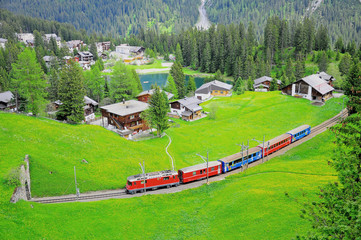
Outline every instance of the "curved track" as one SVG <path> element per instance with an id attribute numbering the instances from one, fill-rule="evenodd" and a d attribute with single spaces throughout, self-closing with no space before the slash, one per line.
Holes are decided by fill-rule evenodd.
<path id="1" fill-rule="evenodd" d="M 206 180 L 198 180 L 200 181 L 193 182 L 186 184 L 182 184 L 178 187 L 167 189 L 167 188 L 154 191 L 148 191 L 145 193 L 141 193 L 133 195 L 126 194 L 125 189 L 112 190 L 106 191 L 99 191 L 80 194 L 80 196 L 73 195 L 59 196 L 55 197 L 35 198 L 31 199 L 31 201 L 41 203 L 55 203 L 76 202 L 74 201 L 82 202 L 95 201 L 107 199 L 124 198 L 129 198 L 152 194 L 163 194 L 179 192 L 184 190 L 198 187 L 206 183 Z M 209 178 L 209 182 L 213 182 L 217 181 L 224 180 L 225 177 L 242 172 L 246 169 L 252 167 L 256 166 L 273 158 L 283 154 L 289 150 L 309 140 L 325 131 L 330 127 L 336 124 L 341 119 L 345 119 L 348 115 L 346 108 L 337 115 L 315 127 L 311 128 L 311 134 L 294 143 L 293 143 L 266 157 L 243 167 L 220 175 Z"/>

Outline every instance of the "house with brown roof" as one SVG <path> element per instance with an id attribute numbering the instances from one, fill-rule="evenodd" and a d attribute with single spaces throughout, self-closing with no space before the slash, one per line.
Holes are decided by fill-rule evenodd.
<path id="1" fill-rule="evenodd" d="M 155 89 L 149 89 L 151 90 L 144 91 L 137 95 L 138 102 L 139 101 L 148 103 L 151 97 L 154 93 Z M 174 97 L 174 94 L 164 91 L 168 98 L 168 100 L 169 100 Z M 160 90 L 161 92 L 164 90 Z"/>
<path id="2" fill-rule="evenodd" d="M 312 101 L 323 102 L 333 97 L 334 88 L 331 86 L 323 79 L 317 74 L 314 74 L 303 78 L 297 81 L 282 88 L 282 93 L 288 95 L 298 97 L 305 98 Z"/>
<path id="3" fill-rule="evenodd" d="M 142 112 L 149 108 L 148 104 L 140 101 L 134 100 L 127 100 L 129 101 L 124 101 L 117 103 L 105 106 L 100 107 L 102 115 L 102 118 L 106 118 L 108 123 L 121 130 L 129 130 L 137 132 L 149 129 L 144 120 L 140 116 Z"/>

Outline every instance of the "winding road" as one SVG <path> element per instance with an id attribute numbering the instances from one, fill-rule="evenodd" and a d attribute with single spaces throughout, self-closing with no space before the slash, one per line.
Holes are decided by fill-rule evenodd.
<path id="1" fill-rule="evenodd" d="M 38 198 L 32 198 L 30 201 L 42 203 L 50 203 L 81 202 L 85 202 L 103 200 L 107 199 L 140 197 L 140 196 L 152 194 L 163 194 L 174 193 L 193 188 L 199 187 L 206 183 L 206 179 L 186 184 L 181 184 L 180 186 L 172 188 L 166 188 L 153 191 L 148 191 L 145 193 L 139 193 L 132 195 L 125 193 L 125 189 L 109 190 L 83 193 L 78 197 L 74 194 L 70 195 L 50 197 Z M 293 143 L 266 157 L 263 160 L 261 159 L 248 165 L 247 168 L 253 167 L 263 163 L 283 154 L 289 150 L 305 142 L 322 133 L 334 125 L 338 123 L 340 119 L 346 118 L 348 115 L 347 110 L 345 109 L 335 116 L 327 120 L 319 125 L 312 128 L 311 134 Z M 221 181 L 225 179 L 225 177 L 242 172 L 246 169 L 240 168 L 233 171 L 223 174 L 209 178 L 209 182 Z M 304 174 L 306 173 L 287 172 L 283 173 L 290 174 Z M 171 139 L 169 145 L 171 143 Z"/>
<path id="2" fill-rule="evenodd" d="M 206 10 L 205 7 L 206 0 L 202 0 L 202 3 L 199 8 L 199 17 L 198 21 L 195 26 L 197 27 L 195 28 L 207 30 L 211 25 L 211 24 L 207 16 Z"/>

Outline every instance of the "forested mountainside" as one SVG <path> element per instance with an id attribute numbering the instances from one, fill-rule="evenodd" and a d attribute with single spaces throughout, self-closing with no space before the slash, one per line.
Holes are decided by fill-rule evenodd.
<path id="1" fill-rule="evenodd" d="M 284 19 L 300 21 L 305 16 L 314 18 L 317 26 L 322 24 L 327 26 L 331 37 L 331 41 L 335 42 L 340 35 L 347 42 L 354 40 L 361 43 L 361 4 L 359 0 L 256 0 L 207 0 L 206 8 L 208 16 L 211 22 L 224 24 L 244 22 L 245 24 L 251 21 L 254 23 L 256 34 L 258 37 L 263 35 L 263 30 L 269 17 L 275 15 L 279 16 Z"/>
<path id="2" fill-rule="evenodd" d="M 141 27 L 153 27 L 157 30 L 166 31 L 179 31 L 183 28 L 195 25 L 198 17 L 198 7 L 202 1 L 198 0 L 80 0 L 76 1 L 72 0 L 1 0 L 0 7 L 5 8 L 15 13 L 24 15 L 73 24 L 77 29 L 84 28 L 90 33 L 93 32 L 116 35 L 126 35 L 132 33 L 137 33 Z"/>

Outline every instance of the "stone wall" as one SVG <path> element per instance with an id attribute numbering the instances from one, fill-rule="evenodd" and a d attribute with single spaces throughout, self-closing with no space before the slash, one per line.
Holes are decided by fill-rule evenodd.
<path id="1" fill-rule="evenodd" d="M 29 161 L 29 157 L 30 156 L 26 155 L 24 161 L 26 163 L 20 166 L 20 174 L 19 178 L 21 185 L 15 189 L 10 201 L 10 202 L 15 203 L 19 201 L 20 200 L 30 200 L 31 198 L 31 185 L 30 174 Z"/>

